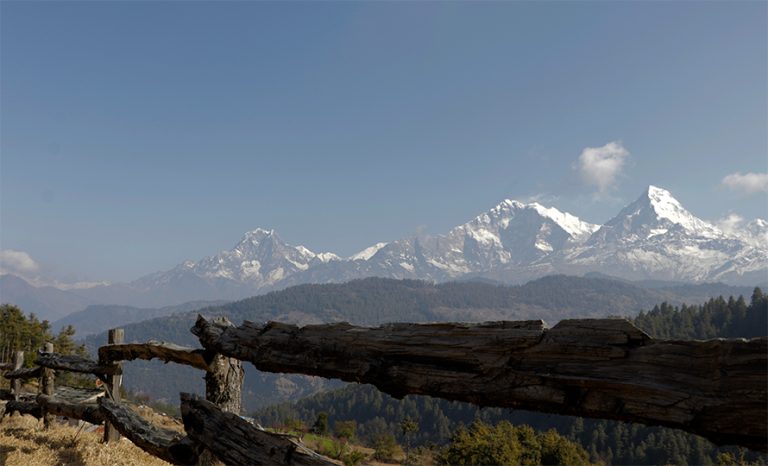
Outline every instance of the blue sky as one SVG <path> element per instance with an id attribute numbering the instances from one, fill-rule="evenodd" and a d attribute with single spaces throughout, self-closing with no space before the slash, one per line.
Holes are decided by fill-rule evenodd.
<path id="1" fill-rule="evenodd" d="M 245 231 L 259 227 L 275 228 L 287 242 L 346 256 L 379 241 L 393 240 L 420 231 L 439 233 L 468 220 L 505 198 L 536 199 L 596 223 L 604 222 L 651 183 L 667 188 L 694 214 L 713 221 L 735 213 L 748 219 L 768 216 L 765 187 L 768 168 L 767 4 L 763 2 L 670 2 L 470 3 L 342 2 L 338 3 L 194 2 L 1 2 L 0 105 L 0 249 L 25 252 L 49 274 L 63 280 L 129 280 L 231 247 Z M 598 179 L 580 173 L 585 148 L 601 148 L 605 163 Z"/>

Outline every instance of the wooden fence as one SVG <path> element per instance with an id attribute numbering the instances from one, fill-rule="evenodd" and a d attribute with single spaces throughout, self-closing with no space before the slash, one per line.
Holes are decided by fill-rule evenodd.
<path id="1" fill-rule="evenodd" d="M 206 464 L 216 460 L 229 464 L 331 464 L 329 460 L 303 447 L 296 438 L 263 431 L 240 418 L 243 371 L 241 361 L 248 361 L 261 371 L 308 374 L 370 384 L 391 395 L 422 394 L 478 404 L 619 420 L 676 427 L 705 437 L 718 444 L 735 444 L 761 451 L 768 451 L 768 338 L 691 341 L 654 340 L 625 320 L 607 319 L 566 320 L 547 330 L 541 321 L 495 322 L 476 324 L 391 324 L 376 328 L 357 327 L 344 323 L 301 327 L 273 322 L 262 325 L 246 322 L 237 328 L 225 319 L 208 320 L 200 316 L 191 331 L 198 337 L 204 349 L 186 348 L 167 343 L 124 344 L 121 329 L 111 330 L 109 344 L 98 349 L 98 361 L 56 354 L 49 348 L 38 355 L 36 368 L 22 369 L 19 354 L 12 370 L 4 376 L 14 381 L 32 377 L 41 377 L 41 393 L 32 399 L 21 397 L 17 387 L 6 395 L 6 412 L 16 411 L 45 419 L 54 414 L 105 424 L 105 442 L 115 441 L 119 432 L 143 449 L 173 464 Z M 206 371 L 206 398 L 181 393 L 181 412 L 186 435 L 153 426 L 119 401 L 121 363 L 137 359 L 157 359 L 191 366 Z M 53 390 L 53 369 L 93 374 L 105 382 L 106 392 L 96 402 L 85 400 L 86 392 Z"/>

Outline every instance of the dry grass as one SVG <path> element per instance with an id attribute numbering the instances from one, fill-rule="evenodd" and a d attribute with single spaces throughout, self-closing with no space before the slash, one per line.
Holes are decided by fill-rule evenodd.
<path id="1" fill-rule="evenodd" d="M 91 465 L 97 466 L 166 465 L 169 464 L 146 453 L 124 438 L 115 444 L 102 444 L 102 434 L 95 432 L 78 431 L 78 428 L 58 423 L 49 430 L 44 430 L 41 422 L 30 416 L 16 416 L 6 417 L 0 423 L 0 466 L 43 466 L 64 465 L 68 466 Z M 171 428 L 172 419 L 162 427 Z"/>

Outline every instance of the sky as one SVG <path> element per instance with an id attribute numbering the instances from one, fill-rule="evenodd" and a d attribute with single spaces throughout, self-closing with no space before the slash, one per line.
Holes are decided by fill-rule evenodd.
<path id="1" fill-rule="evenodd" d="M 347 256 L 380 241 L 390 241 L 418 233 L 442 233 L 510 198 L 553 206 L 594 223 L 604 223 L 651 184 L 667 188 L 689 211 L 706 220 L 768 218 L 768 2 L 287 2 L 0 2 L 0 6 L 0 257 L 6 270 L 14 267 L 59 281 L 128 281 L 233 247 L 247 230 L 273 227 L 286 242 Z"/>

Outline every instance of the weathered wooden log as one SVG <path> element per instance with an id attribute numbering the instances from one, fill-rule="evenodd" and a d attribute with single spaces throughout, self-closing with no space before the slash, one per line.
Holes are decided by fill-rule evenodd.
<path id="1" fill-rule="evenodd" d="M 42 409 L 38 403 L 34 401 L 22 401 L 10 400 L 5 405 L 5 411 L 4 415 L 11 415 L 16 412 L 23 415 L 30 415 L 38 419 L 43 417 Z"/>
<path id="2" fill-rule="evenodd" d="M 215 405 L 194 395 L 181 393 L 181 412 L 187 434 L 192 440 L 202 445 L 212 452 L 218 459 L 231 466 L 259 464 L 280 465 L 330 465 L 334 464 L 328 459 L 306 448 L 294 439 L 260 430 L 235 414 L 224 412 Z"/>
<path id="3" fill-rule="evenodd" d="M 82 420 L 94 424 L 99 424 L 103 422 L 106 417 L 100 407 L 95 403 L 76 403 L 53 396 L 41 394 L 37 396 L 37 401 L 44 413 L 59 416 Z"/>
<path id="4" fill-rule="evenodd" d="M 74 355 L 62 355 L 55 353 L 50 354 L 40 353 L 35 361 L 37 365 L 48 368 L 80 373 L 84 373 L 98 375 L 112 375 L 120 371 L 119 367 L 105 366 L 101 365 L 94 361 Z"/>
<path id="5" fill-rule="evenodd" d="M 192 330 L 206 349 L 253 363 L 257 369 L 270 372 L 299 373 L 371 384 L 392 395 L 421 394 L 477 404 L 635 422 L 679 428 L 705 437 L 718 444 L 736 444 L 763 451 L 768 450 L 768 425 L 765 412 L 768 405 L 768 338 L 697 341 L 656 341 L 624 319 L 583 319 L 562 321 L 552 329 L 545 329 L 542 321 L 504 322 L 476 324 L 393 324 L 375 328 L 355 327 L 345 323 L 300 327 L 274 322 L 263 325 L 246 322 L 241 327 L 225 327 L 200 317 Z"/>
<path id="6" fill-rule="evenodd" d="M 203 370 L 208 370 L 210 356 L 206 357 L 206 352 L 202 349 L 196 349 L 184 347 L 166 342 L 151 341 L 143 344 L 119 344 L 103 346 L 99 348 L 99 360 L 101 364 L 107 364 L 113 362 L 140 359 L 147 360 L 156 359 L 160 359 L 166 362 L 172 362 L 191 366 Z"/>
<path id="7" fill-rule="evenodd" d="M 45 367 L 43 367 L 41 371 L 40 380 L 40 384 L 41 394 L 48 396 L 52 396 L 55 390 L 54 383 L 55 374 L 53 369 Z M 44 425 L 46 429 L 51 427 L 53 420 L 53 416 L 47 412 L 44 406 L 41 406 L 43 415 Z M 46 343 L 42 354 L 53 354 L 55 348 L 51 342 Z"/>
<path id="8" fill-rule="evenodd" d="M 18 371 L 22 369 L 23 364 L 24 360 L 24 351 L 16 351 L 14 354 L 14 371 Z M 22 383 L 21 384 L 21 379 L 14 379 L 12 382 L 12 390 L 14 394 L 14 398 L 17 402 L 20 396 Z"/>
<path id="9" fill-rule="evenodd" d="M 108 367 L 113 370 L 106 380 L 106 389 L 112 401 L 117 402 L 121 401 L 121 395 L 120 390 L 122 383 L 122 371 L 120 362 L 114 362 L 106 363 L 100 359 L 100 364 Z M 110 422 L 105 423 L 104 438 L 105 443 L 116 442 L 120 440 L 120 432 Z M 121 327 L 108 330 L 108 345 L 124 344 L 124 331 Z"/>
<path id="10" fill-rule="evenodd" d="M 242 407 L 242 390 L 244 375 L 242 363 L 239 359 L 228 357 L 212 352 L 208 352 L 209 366 L 205 377 L 206 393 L 206 400 L 211 402 L 224 411 L 240 415 Z M 219 327 L 231 327 L 232 323 L 225 317 L 221 316 L 212 319 Z"/>
<path id="11" fill-rule="evenodd" d="M 34 367 L 32 368 L 24 368 L 7 372 L 2 376 L 5 378 L 10 380 L 19 379 L 23 380 L 26 379 L 32 379 L 40 377 L 41 371 L 41 367 Z"/>
<path id="12" fill-rule="evenodd" d="M 14 368 L 14 364 L 12 363 L 0 363 L 0 371 L 11 370 L 15 369 Z"/>
<path id="13" fill-rule="evenodd" d="M 14 394 L 13 394 L 12 390 L 8 389 L 0 389 L 0 401 L 5 401 L 14 400 L 15 398 Z"/>
<path id="14" fill-rule="evenodd" d="M 201 449 L 183 434 L 173 430 L 161 428 L 151 424 L 123 404 L 102 397 L 97 401 L 107 421 L 114 425 L 119 432 L 143 450 L 170 463 L 178 465 L 196 465 Z"/>

